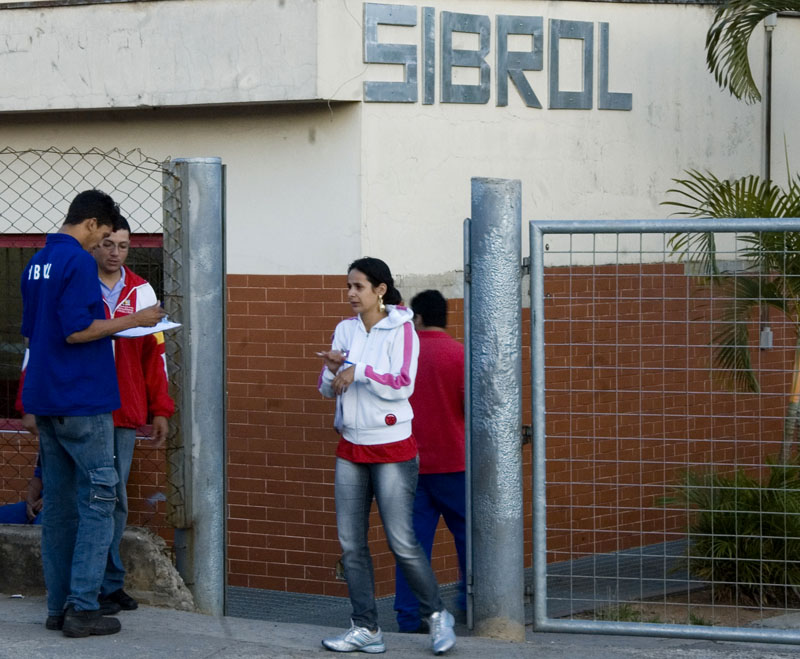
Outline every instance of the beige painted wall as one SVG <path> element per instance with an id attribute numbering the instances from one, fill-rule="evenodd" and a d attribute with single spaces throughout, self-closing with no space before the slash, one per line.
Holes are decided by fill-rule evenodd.
<path id="1" fill-rule="evenodd" d="M 705 67 L 704 39 L 714 9 L 709 7 L 653 4 L 494 2 L 461 1 L 425 3 L 443 8 L 491 15 L 493 27 L 496 13 L 513 13 L 545 16 L 545 70 L 526 74 L 546 109 L 528 109 L 511 86 L 508 107 L 496 107 L 494 80 L 488 105 L 363 104 L 363 164 L 364 252 L 379 252 L 402 236 L 405 249 L 393 248 L 392 261 L 401 272 L 444 272 L 459 267 L 462 259 L 461 224 L 470 213 L 470 176 L 481 176 L 522 179 L 524 219 L 643 219 L 668 217 L 672 209 L 661 206 L 674 179 L 690 168 L 709 170 L 724 178 L 759 172 L 762 141 L 761 107 L 740 103 L 718 87 Z M 550 17 L 610 23 L 610 89 L 633 94 L 632 111 L 590 110 L 547 110 L 547 22 Z M 789 108 L 800 105 L 800 84 L 785 71 L 776 78 L 780 103 L 775 115 L 797 125 Z M 388 80 L 387 66 L 370 66 L 366 79 Z M 761 32 L 755 34 L 753 47 L 756 71 L 760 72 Z M 565 70 L 562 54 L 562 79 L 579 79 L 580 71 Z M 780 26 L 800 37 L 800 20 Z M 800 155 L 800 135 L 789 150 Z"/>
<path id="2" fill-rule="evenodd" d="M 523 219 L 664 218 L 672 211 L 661 205 L 673 178 L 690 168 L 708 169 L 723 177 L 759 172 L 762 141 L 761 107 L 740 103 L 718 88 L 705 67 L 703 43 L 714 8 L 704 6 L 598 2 L 543 2 L 536 0 L 432 0 L 437 22 L 437 100 L 433 105 L 390 103 L 253 104 L 285 98 L 360 98 L 364 80 L 398 80 L 402 67 L 362 63 L 362 2 L 355 0 L 187 0 L 2 12 L 10 27 L 3 61 L 18 73 L 0 81 L 0 110 L 130 105 L 134 89 L 152 104 L 218 103 L 214 108 L 6 114 L 0 128 L 0 144 L 22 148 L 58 146 L 139 148 L 151 157 L 221 156 L 228 167 L 228 271 L 235 273 L 339 273 L 349 260 L 365 253 L 385 258 L 399 275 L 424 275 L 456 271 L 462 267 L 462 220 L 470 214 L 470 177 L 520 178 L 523 188 Z M 632 111 L 580 110 L 548 110 L 548 21 L 553 18 L 610 23 L 610 91 L 632 93 Z M 492 20 L 491 99 L 485 106 L 439 103 L 439 23 L 442 10 L 484 14 Z M 512 84 L 507 107 L 496 107 L 496 18 L 500 13 L 544 17 L 544 70 L 526 73 L 545 109 L 526 108 Z M 800 40 L 800 21 L 782 18 L 776 31 L 776 83 L 773 137 L 773 172 L 784 171 L 783 134 L 787 138 L 790 162 L 800 163 L 796 109 L 800 103 L 800 89 L 792 70 Z M 576 50 L 563 42 L 561 76 L 566 88 L 582 80 Z M 419 26 L 380 28 L 379 40 L 420 45 Z M 113 8 L 115 20 L 88 41 L 82 35 Z M 25 44 L 21 37 L 35 16 L 47 29 Z M 184 26 L 179 42 L 159 43 L 179 18 Z M 461 34 L 456 47 L 471 48 L 475 38 Z M 760 30 L 752 47 L 759 75 Z M 458 72 L 462 83 L 474 79 L 474 70 Z M 32 72 L 19 66 L 36 61 Z"/>

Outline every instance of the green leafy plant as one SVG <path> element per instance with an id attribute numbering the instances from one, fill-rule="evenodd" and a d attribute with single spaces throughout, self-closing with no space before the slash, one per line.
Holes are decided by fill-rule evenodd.
<path id="1" fill-rule="evenodd" d="M 629 622 L 643 622 L 642 614 L 640 610 L 628 603 L 622 603 L 615 605 L 610 605 L 594 611 L 594 619 L 604 621 Z M 659 622 L 656 620 L 648 620 L 648 622 Z"/>
<path id="2" fill-rule="evenodd" d="M 688 621 L 690 625 L 703 626 L 713 626 L 714 622 L 702 616 L 690 611 L 688 615 Z"/>
<path id="3" fill-rule="evenodd" d="M 721 5 L 716 11 L 712 25 L 707 32 L 706 43 L 706 59 L 708 67 L 721 87 L 728 89 L 735 97 L 750 103 L 759 101 L 761 96 L 752 74 L 748 54 L 748 44 L 757 25 L 768 16 L 775 13 L 787 11 L 800 11 L 800 0 L 730 0 Z"/>
<path id="4" fill-rule="evenodd" d="M 714 354 L 715 376 L 734 390 L 759 392 L 759 384 L 751 365 L 750 329 L 759 311 L 765 307 L 777 310 L 794 330 L 795 340 L 794 374 L 788 397 L 784 428 L 783 455 L 788 458 L 800 430 L 800 232 L 739 233 L 736 257 L 742 267 L 734 272 L 725 272 L 718 259 L 717 236 L 714 232 L 679 233 L 670 238 L 670 247 L 684 261 L 692 262 L 694 271 L 702 283 L 713 287 L 715 314 Z M 676 216 L 720 218 L 720 230 L 724 231 L 726 218 L 800 217 L 800 176 L 790 180 L 787 189 L 753 175 L 731 181 L 720 179 L 713 174 L 690 170 L 687 178 L 673 180 L 678 186 L 667 191 L 677 197 L 663 204 L 677 208 Z"/>
<path id="5" fill-rule="evenodd" d="M 681 485 L 675 486 L 671 494 L 661 501 L 666 505 L 685 508 L 691 512 L 688 530 L 689 548 L 686 565 L 692 577 L 712 585 L 717 599 L 730 599 L 742 604 L 769 605 L 785 605 L 788 597 L 794 597 L 794 588 L 800 585 L 800 466 L 797 459 L 785 464 L 777 458 L 770 458 L 761 473 L 753 475 L 742 469 L 729 474 L 687 472 Z"/>

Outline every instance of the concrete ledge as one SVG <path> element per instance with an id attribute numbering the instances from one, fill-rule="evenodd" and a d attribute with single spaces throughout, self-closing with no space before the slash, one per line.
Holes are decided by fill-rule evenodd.
<path id="1" fill-rule="evenodd" d="M 127 570 L 125 589 L 142 603 L 171 608 L 184 611 L 195 611 L 192 595 L 170 560 L 165 541 L 147 529 L 128 526 L 123 537 L 121 548 L 122 558 Z M 28 595 L 44 595 L 45 589 L 41 560 L 41 527 L 28 525 L 0 525 L 0 592 Z"/>

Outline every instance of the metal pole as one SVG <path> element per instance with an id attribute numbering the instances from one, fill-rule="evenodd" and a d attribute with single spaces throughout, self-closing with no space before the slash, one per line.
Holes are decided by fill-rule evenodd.
<path id="1" fill-rule="evenodd" d="M 185 462 L 184 478 L 187 491 L 187 528 L 176 530 L 175 544 L 178 569 L 193 594 L 196 607 L 200 612 L 220 616 L 224 614 L 225 572 L 225 372 L 225 309 L 224 170 L 220 158 L 192 158 L 171 160 L 170 167 L 180 179 L 180 194 L 183 306 L 182 352 L 183 356 L 181 412 Z"/>
<path id="2" fill-rule="evenodd" d="M 467 603 L 466 620 L 468 629 L 474 630 L 473 603 L 473 573 L 472 550 L 472 490 L 470 478 L 466 478 L 465 487 L 465 513 L 466 593 Z M 470 346 L 470 338 L 471 308 L 470 303 L 471 291 L 470 287 L 471 277 L 470 254 L 470 246 L 471 220 L 466 218 L 463 225 L 464 287 L 464 302 L 463 306 L 464 322 L 464 346 Z M 471 474 L 471 404 L 470 373 L 471 365 L 469 348 L 465 352 L 464 373 L 465 377 L 464 398 L 465 422 L 465 471 L 467 475 Z"/>
<path id="3" fill-rule="evenodd" d="M 531 356 L 532 390 L 533 462 L 532 479 L 533 521 L 533 563 L 534 569 L 533 592 L 533 627 L 536 632 L 540 625 L 545 623 L 547 616 L 547 578 L 546 495 L 545 375 L 544 366 L 544 287 L 543 244 L 542 231 L 531 222 L 530 230 L 531 280 L 531 331 L 532 345 Z"/>
<path id="4" fill-rule="evenodd" d="M 522 357 L 521 334 L 522 303 L 521 288 L 521 183 L 517 180 L 473 178 L 470 248 L 470 294 L 471 322 L 469 335 L 471 456 L 469 477 L 472 495 L 472 545 L 473 615 L 476 634 L 520 642 L 525 640 L 522 459 L 521 455 Z"/>

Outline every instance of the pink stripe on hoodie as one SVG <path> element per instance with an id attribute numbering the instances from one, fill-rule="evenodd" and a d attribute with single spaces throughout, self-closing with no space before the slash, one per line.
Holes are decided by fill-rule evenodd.
<path id="1" fill-rule="evenodd" d="M 403 337 L 404 341 L 403 352 L 403 361 L 399 376 L 394 376 L 391 374 L 376 374 L 372 366 L 367 365 L 364 371 L 364 375 L 380 384 L 398 390 L 411 384 L 410 367 L 413 345 L 413 336 L 412 338 L 413 327 L 410 322 L 405 322 L 403 328 Z"/>

